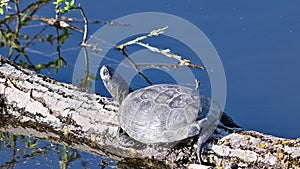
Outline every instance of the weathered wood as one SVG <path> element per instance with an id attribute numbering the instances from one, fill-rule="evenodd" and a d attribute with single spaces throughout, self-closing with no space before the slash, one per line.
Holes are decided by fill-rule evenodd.
<path id="1" fill-rule="evenodd" d="M 137 165 L 153 165 L 163 167 L 185 167 L 193 163 L 197 163 L 197 159 L 195 154 L 197 137 L 187 139 L 171 148 L 162 147 L 158 145 L 146 145 L 130 140 L 126 146 L 119 142 L 118 124 L 117 117 L 118 105 L 106 98 L 98 95 L 89 93 L 69 84 L 61 83 L 46 77 L 21 68 L 14 64 L 10 63 L 7 59 L 0 57 L 0 102 L 1 106 L 0 113 L 0 130 L 9 132 L 20 135 L 26 135 L 61 144 L 68 144 L 77 149 L 96 154 L 118 161 L 124 161 L 131 164 Z M 246 131 L 219 126 L 212 137 L 208 142 L 203 151 L 203 158 L 215 164 L 224 168 L 247 168 L 251 167 L 258 168 L 295 168 L 300 167 L 300 139 L 295 140 L 291 140 L 275 137 L 252 131 Z"/>

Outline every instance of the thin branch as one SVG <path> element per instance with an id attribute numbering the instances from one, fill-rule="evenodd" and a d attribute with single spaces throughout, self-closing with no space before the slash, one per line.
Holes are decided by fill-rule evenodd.
<path id="1" fill-rule="evenodd" d="M 165 64 L 159 64 L 161 65 L 155 64 L 138 64 L 137 66 L 140 68 L 159 68 L 168 69 L 166 70 L 171 69 L 178 69 L 184 67 L 186 67 L 186 65 L 179 64 L 181 63 L 179 61 L 178 63 L 173 65 Z M 202 68 L 202 65 L 200 69 L 206 70 L 204 69 L 206 68 Z"/>
<path id="2" fill-rule="evenodd" d="M 136 44 L 146 48 L 153 52 L 160 53 L 170 58 L 176 59 L 180 62 L 175 65 L 151 65 L 151 67 L 163 67 L 167 69 L 170 68 L 177 68 L 185 66 L 196 68 L 200 69 L 205 70 L 205 68 L 206 67 L 191 63 L 191 61 L 186 59 L 182 59 L 182 57 L 178 55 L 171 53 L 170 49 L 165 49 L 163 50 L 156 47 L 151 46 L 148 44 L 142 43 L 141 41 L 147 38 L 155 36 L 160 36 L 158 35 L 163 34 L 168 27 L 169 26 L 167 26 L 160 29 L 157 29 L 152 31 L 148 34 L 137 38 L 133 40 L 127 42 L 115 47 L 117 49 L 121 52 L 121 54 L 125 56 L 134 67 L 134 68 L 139 75 L 151 85 L 153 85 L 152 84 L 148 78 L 142 74 L 143 73 L 139 70 L 139 66 L 135 64 L 133 60 L 126 54 L 125 49 L 127 46 Z"/>
<path id="3" fill-rule="evenodd" d="M 171 58 L 175 59 L 179 61 L 179 65 L 186 66 L 205 70 L 207 69 L 203 66 L 197 65 L 198 64 L 193 64 L 190 60 L 184 59 L 183 60 L 181 56 L 171 53 L 170 49 L 160 49 L 156 47 L 151 46 L 148 44 L 142 43 L 141 41 L 147 38 L 155 36 L 160 36 L 158 35 L 163 34 L 168 27 L 167 25 L 166 27 L 159 29 L 151 31 L 149 34 L 142 36 L 130 41 L 125 43 L 115 47 L 121 51 L 124 50 L 127 46 L 135 44 L 139 45 L 148 49 L 153 52 L 160 53 L 170 58 Z"/>
<path id="4" fill-rule="evenodd" d="M 59 35 L 59 30 L 56 26 L 55 28 L 56 32 L 57 39 L 56 37 L 57 45 L 57 49 L 56 47 L 57 53 L 59 58 L 63 58 L 61 57 L 60 46 L 61 48 L 60 44 Z M 55 15 L 55 22 L 56 20 L 55 24 L 59 18 L 59 13 L 60 15 L 59 9 L 59 5 L 57 5 L 55 11 L 56 12 Z"/>
<path id="5" fill-rule="evenodd" d="M 19 33 L 19 32 L 21 25 L 21 20 L 19 15 L 17 15 L 17 16 L 16 20 L 17 18 L 15 30 L 15 35 L 18 35 Z M 20 13 L 19 4 L 18 6 L 18 1 L 16 0 L 14 1 L 15 5 L 16 13 Z"/>
<path id="6" fill-rule="evenodd" d="M 49 4 L 47 3 L 51 2 L 51 0 L 43 0 L 41 1 L 33 2 L 27 6 L 27 7 L 23 9 L 21 13 L 25 13 L 26 10 L 31 10 L 32 12 L 32 8 L 35 8 L 35 6 L 39 6 Z"/>
<path id="7" fill-rule="evenodd" d="M 122 55 L 127 59 L 128 59 L 128 60 L 133 66 L 137 73 L 150 85 L 152 85 L 151 81 L 144 75 L 143 74 L 135 63 L 126 53 L 124 49 L 119 49 Z"/>
<path id="8" fill-rule="evenodd" d="M 148 45 L 150 44 L 146 44 L 141 42 L 137 42 L 134 44 L 137 44 L 146 48 L 153 52 L 160 53 L 170 58 L 171 58 L 175 59 L 179 61 L 179 65 L 191 67 L 200 69 L 205 70 L 207 69 L 203 66 L 198 65 L 191 63 L 191 61 L 186 59 L 182 59 L 182 57 L 178 55 L 174 54 L 169 50 L 171 49 L 162 49 L 164 50 Z"/>
<path id="9" fill-rule="evenodd" d="M 86 73 L 84 78 L 85 78 L 83 82 L 85 82 L 83 84 L 83 88 L 85 88 L 86 89 L 88 85 L 87 85 L 89 74 L 89 56 L 88 58 L 89 54 L 88 56 L 88 51 L 86 46 L 83 46 L 84 52 L 84 56 L 86 64 Z"/>
<path id="10" fill-rule="evenodd" d="M 87 38 L 88 32 L 88 20 L 84 11 L 80 4 L 78 5 L 80 6 L 73 8 L 75 9 L 79 9 L 84 20 L 84 32 L 83 39 L 81 45 L 84 46 L 86 45 Z"/>
<path id="11" fill-rule="evenodd" d="M 12 40 L 15 46 L 16 45 L 18 44 L 17 38 L 18 39 L 20 27 L 21 27 L 20 25 L 21 23 L 20 16 L 17 16 L 16 19 L 16 23 L 15 30 L 12 35 L 14 36 L 12 36 Z M 14 47 L 11 45 L 10 45 L 8 58 L 9 58 L 13 55 Z M 16 13 L 19 13 L 20 12 L 19 8 L 18 1 L 15 0 L 14 2 L 15 6 Z M 18 56 L 15 57 L 18 58 Z"/>
<path id="12" fill-rule="evenodd" d="M 60 12 L 59 11 L 60 6 L 58 5 L 56 5 L 55 12 L 55 20 L 58 21 Z"/>
<path id="13" fill-rule="evenodd" d="M 55 28 L 56 32 L 56 36 L 57 36 L 56 40 L 57 46 L 56 50 L 59 58 L 63 58 L 61 56 L 60 49 L 61 45 L 60 47 L 59 33 L 59 29 L 57 28 Z"/>
<path id="14" fill-rule="evenodd" d="M 46 30 L 47 26 L 48 25 L 45 26 L 37 33 L 31 38 L 30 39 L 26 44 L 24 47 L 25 49 L 28 48 L 31 43 L 38 38 L 39 34 L 40 35 Z"/>
<path id="15" fill-rule="evenodd" d="M 125 43 L 115 47 L 117 48 L 115 49 L 119 49 L 120 51 L 125 49 L 127 46 L 131 45 L 136 44 L 142 40 L 146 39 L 147 38 L 155 36 L 159 36 L 160 34 L 164 33 L 164 32 L 168 27 L 167 25 L 166 27 L 159 29 L 151 31 L 150 33 L 144 36 L 139 37 L 135 39 Z"/>
<path id="16" fill-rule="evenodd" d="M 107 21 L 95 20 L 91 19 L 93 20 L 86 20 L 90 23 L 99 24 L 107 25 L 116 26 L 118 25 L 119 26 L 128 26 L 128 24 L 121 24 L 115 21 Z M 75 18 L 61 17 L 60 20 L 68 22 L 86 22 L 83 20 Z"/>
<path id="17" fill-rule="evenodd" d="M 183 67 L 182 65 L 177 64 L 173 65 L 163 64 L 157 65 L 159 64 L 138 64 L 137 66 L 140 68 L 158 68 L 156 69 L 162 68 L 167 70 L 170 69 L 177 69 Z"/>

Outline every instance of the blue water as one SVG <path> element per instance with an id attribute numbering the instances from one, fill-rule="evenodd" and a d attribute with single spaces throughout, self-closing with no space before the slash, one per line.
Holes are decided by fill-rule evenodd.
<path id="1" fill-rule="evenodd" d="M 254 130 L 281 137 L 290 138 L 300 137 L 299 109 L 300 101 L 300 79 L 298 73 L 300 73 L 300 1 L 295 0 L 285 1 L 275 0 L 255 1 L 240 1 L 236 0 L 224 1 L 220 0 L 212 1 L 203 0 L 195 1 L 190 0 L 174 1 L 170 0 L 154 1 L 149 0 L 139 1 L 135 0 L 131 1 L 114 0 L 105 2 L 96 0 L 80 1 L 85 10 L 88 18 L 109 21 L 131 14 L 139 12 L 160 12 L 172 14 L 185 19 L 198 27 L 210 40 L 219 54 L 226 74 L 227 92 L 225 111 L 242 127 L 249 130 Z M 74 65 L 81 48 L 77 46 L 81 40 L 81 34 L 74 32 L 71 40 L 67 41 L 63 47 L 63 55 L 70 65 L 60 70 L 58 74 L 46 71 L 41 72 L 62 82 L 71 83 Z M 51 60 L 56 57 L 54 48 L 42 46 L 30 47 L 48 54 L 47 56 L 41 55 L 31 51 L 31 55 L 35 62 Z M 206 72 L 202 74 L 200 90 L 208 94 L 210 88 Z M 49 5 L 38 15 L 54 17 L 53 6 Z M 180 46 L 169 45 L 168 47 L 183 55 L 188 51 Z M 96 92 L 109 96 L 99 81 L 96 84 Z M 136 81 L 131 83 L 136 88 L 146 86 L 144 82 L 135 77 Z M 90 24 L 90 36 L 103 25 Z M 160 76 L 156 79 L 156 83 L 163 83 Z M 79 12 L 69 16 L 73 17 L 80 17 Z M 0 54 L 5 55 L 6 51 L 1 49 Z M 120 55 L 116 55 L 117 60 L 122 60 Z M 28 32 L 32 31 L 36 28 L 29 28 Z M 86 158 L 95 158 L 85 154 Z M 169 84 L 174 79 L 168 79 Z M 164 46 L 163 41 L 158 44 Z M 161 76 L 168 76 L 162 72 Z"/>
<path id="2" fill-rule="evenodd" d="M 65 146 L 58 145 L 40 140 L 33 139 L 26 137 L 17 137 L 15 143 L 11 140 L 1 139 L 1 144 L 0 155 L 0 167 L 3 168 L 28 169 L 35 168 L 50 168 L 54 169 L 61 168 L 60 166 L 65 163 L 67 167 L 66 168 L 101 168 L 101 162 L 103 161 L 111 166 L 115 166 L 115 162 L 108 159 L 69 148 Z"/>
<path id="3" fill-rule="evenodd" d="M 272 135 L 289 138 L 295 138 L 300 137 L 300 125 L 299 121 L 300 117 L 298 110 L 300 92 L 299 88 L 300 84 L 300 79 L 298 74 L 300 71 L 300 9 L 299 11 L 300 1 L 293 0 L 288 2 L 282 1 L 239 1 L 235 0 L 227 1 L 162 1 L 154 3 L 149 0 L 140 2 L 136 1 L 125 2 L 116 0 L 108 2 L 89 1 L 91 3 L 82 3 L 89 18 L 105 20 L 113 20 L 126 15 L 138 12 L 162 12 L 172 14 L 178 16 L 187 20 L 195 25 L 206 34 L 218 52 L 226 73 L 227 87 L 227 97 L 225 111 L 232 116 L 235 121 L 246 129 L 255 130 Z M 60 71 L 63 72 L 54 78 L 65 81 L 67 77 L 71 77 L 64 71 Z M 95 31 L 99 29 L 99 25 L 91 25 L 91 34 Z M 71 54 L 76 56 L 76 50 Z M 174 50 L 179 49 L 175 45 Z"/>

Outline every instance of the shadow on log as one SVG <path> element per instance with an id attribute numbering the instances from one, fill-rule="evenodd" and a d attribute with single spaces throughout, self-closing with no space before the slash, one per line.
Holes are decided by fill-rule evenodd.
<path id="1" fill-rule="evenodd" d="M 186 139 L 181 142 L 174 147 L 168 148 L 155 145 L 145 145 L 132 140 L 128 140 L 128 144 L 123 145 L 118 142 L 118 125 L 117 116 L 118 106 L 109 99 L 98 95 L 89 93 L 69 84 L 61 83 L 42 75 L 36 74 L 31 71 L 23 69 L 14 64 L 10 63 L 7 59 L 0 57 L 0 99 L 1 109 L 0 130 L 18 135 L 25 135 L 41 139 L 60 144 L 67 144 L 76 149 L 109 158 L 118 162 L 119 167 L 133 167 L 142 166 L 160 168 L 179 168 L 194 167 L 191 164 L 197 163 L 197 158 L 195 153 L 198 136 Z M 289 140 L 259 133 L 254 131 L 246 131 L 236 128 L 231 128 L 220 125 L 215 131 L 211 139 L 209 139 L 202 153 L 202 158 L 207 161 L 213 163 L 218 167 L 227 168 L 295 168 L 300 167 L 300 139 L 294 140 Z"/>

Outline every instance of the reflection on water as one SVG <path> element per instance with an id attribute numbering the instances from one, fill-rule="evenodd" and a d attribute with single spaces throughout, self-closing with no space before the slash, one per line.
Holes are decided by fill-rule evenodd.
<path id="1" fill-rule="evenodd" d="M 0 131 L 0 168 L 20 168 L 24 169 L 29 168 L 59 168 L 63 169 L 70 168 L 105 168 L 106 165 L 113 166 L 115 165 L 115 163 L 101 157 L 75 150 L 69 147 L 55 144 L 32 138 L 25 136 L 18 136 L 8 133 Z"/>

